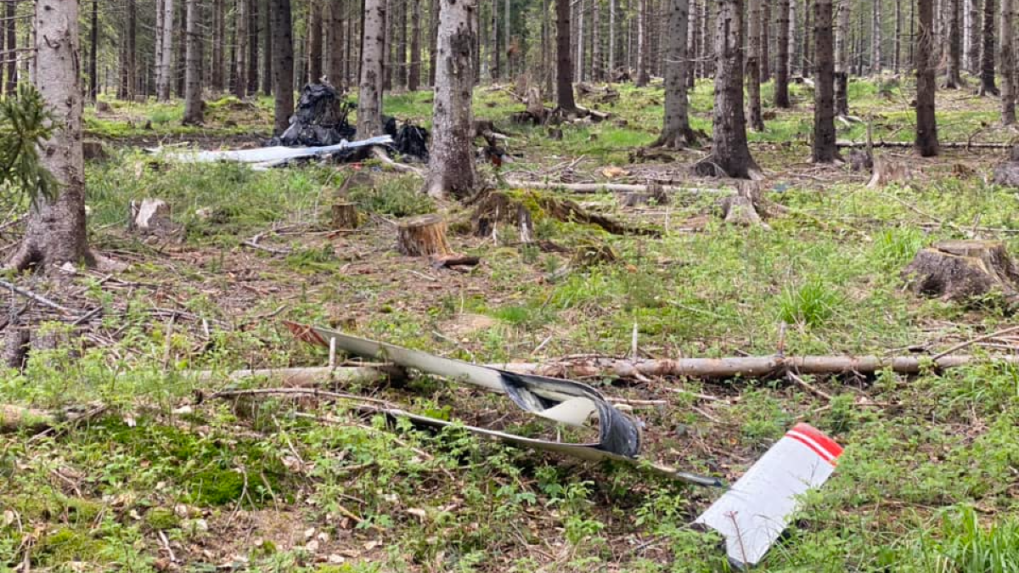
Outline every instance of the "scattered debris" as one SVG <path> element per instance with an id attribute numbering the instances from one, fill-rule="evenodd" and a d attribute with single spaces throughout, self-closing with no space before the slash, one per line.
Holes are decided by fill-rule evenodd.
<path id="1" fill-rule="evenodd" d="M 139 202 L 132 200 L 129 205 L 130 215 L 128 226 L 129 231 L 139 234 L 155 236 L 163 238 L 179 234 L 183 229 L 182 225 L 172 221 L 170 207 L 163 199 L 147 198 Z"/>
<path id="2" fill-rule="evenodd" d="M 908 181 L 911 177 L 911 173 L 907 164 L 886 159 L 883 156 L 874 158 L 873 163 L 873 173 L 867 187 L 872 189 L 882 187 L 894 182 Z"/>
<path id="3" fill-rule="evenodd" d="M 353 138 L 356 133 L 356 128 L 348 123 L 348 117 L 353 108 L 349 103 L 343 102 L 334 87 L 325 83 L 309 83 L 303 88 L 294 114 L 290 119 L 290 126 L 278 137 L 272 140 L 271 145 L 320 147 L 333 145 Z"/>
<path id="4" fill-rule="evenodd" d="M 962 240 L 952 240 L 939 242 L 918 252 L 914 259 L 903 271 L 903 276 L 909 281 L 914 293 L 970 304 L 981 302 L 991 294 L 1013 299 L 1019 294 L 1019 274 L 1003 243 L 998 241 Z"/>
<path id="5" fill-rule="evenodd" d="M 1011 187 L 1019 187 L 1019 146 L 1016 146 L 1011 149 L 1009 160 L 994 167 L 993 180 L 995 184 Z"/>
<path id="6" fill-rule="evenodd" d="M 169 151 L 161 148 L 149 149 L 150 153 L 158 154 L 162 159 L 182 163 L 212 162 L 223 161 L 247 163 L 257 168 L 266 168 L 284 165 L 293 160 L 315 158 L 325 158 L 336 155 L 342 156 L 358 148 L 369 148 L 373 146 L 390 144 L 394 141 L 388 134 L 359 141 L 350 142 L 344 141 L 331 146 L 298 148 L 279 146 L 240 150 L 210 151 Z"/>
<path id="7" fill-rule="evenodd" d="M 809 490 L 822 486 L 832 474 L 843 449 L 829 437 L 807 424 L 800 423 L 791 429 L 724 494 L 696 519 L 695 524 L 708 527 L 720 533 L 726 539 L 726 552 L 731 562 L 741 570 L 758 563 L 788 525 L 799 504 L 799 498 Z"/>
<path id="8" fill-rule="evenodd" d="M 657 206 L 666 205 L 670 203 L 669 195 L 665 192 L 664 188 L 661 184 L 649 181 L 646 192 L 632 192 L 625 195 L 622 202 L 623 206 L 630 207 L 635 207 L 641 205 L 653 204 Z"/>
<path id="9" fill-rule="evenodd" d="M 861 150 L 854 149 L 849 152 L 848 159 L 852 171 L 856 172 L 863 171 L 869 171 L 873 169 L 874 164 L 872 156 L 870 152 Z"/>

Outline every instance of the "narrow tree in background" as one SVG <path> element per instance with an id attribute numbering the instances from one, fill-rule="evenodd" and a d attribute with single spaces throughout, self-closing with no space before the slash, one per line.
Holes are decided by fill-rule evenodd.
<path id="1" fill-rule="evenodd" d="M 476 177 L 473 144 L 473 118 L 471 101 L 474 83 L 472 68 L 476 43 L 476 32 L 471 24 L 477 7 L 476 0 L 441 0 L 436 80 L 433 113 L 432 144 L 430 150 L 429 175 L 424 187 L 427 194 L 436 198 L 465 198 L 474 191 Z"/>
<path id="2" fill-rule="evenodd" d="M 570 0 L 555 0 L 556 6 L 556 72 L 557 108 L 566 111 L 571 111 L 576 109 L 573 91 L 572 80 L 573 67 L 571 62 L 570 5 Z"/>
<path id="3" fill-rule="evenodd" d="M 895 15 L 894 38 L 893 68 L 895 73 L 898 74 L 901 68 L 901 56 L 902 34 L 902 13 L 901 6 L 902 0 L 895 0 Z"/>
<path id="4" fill-rule="evenodd" d="M 963 29 L 961 0 L 943 0 L 946 4 L 948 20 L 946 27 L 948 35 L 948 51 L 949 55 L 946 69 L 945 88 L 950 89 L 957 89 L 962 85 L 961 74 L 962 42 Z"/>
<path id="5" fill-rule="evenodd" d="M 363 41 L 361 59 L 361 72 L 359 86 L 357 120 L 357 139 L 369 138 L 382 132 L 381 111 L 381 101 L 386 15 L 386 0 L 365 0 L 365 6 L 363 24 Z M 473 77 L 469 67 L 457 71 L 468 78 Z M 464 48 L 469 51 L 473 49 L 473 42 L 470 48 Z"/>
<path id="6" fill-rule="evenodd" d="M 246 90 L 248 94 L 257 94 L 259 86 L 259 50 L 260 28 L 260 14 L 259 5 L 263 0 L 249 0 L 248 51 L 247 62 L 248 66 L 247 75 L 247 83 Z"/>
<path id="7" fill-rule="evenodd" d="M 434 87 L 437 63 L 437 41 L 440 10 L 440 4 L 439 0 L 430 0 L 429 27 L 429 62 L 428 85 Z"/>
<path id="8" fill-rule="evenodd" d="M 812 159 L 817 163 L 830 163 L 838 159 L 838 154 L 834 121 L 834 58 L 832 20 L 832 0 L 814 0 L 813 14 L 814 26 L 815 66 L 815 83 L 814 136 Z"/>
<path id="9" fill-rule="evenodd" d="M 592 0 L 592 28 L 591 39 L 592 43 L 591 56 L 591 81 L 600 82 L 604 80 L 601 46 L 601 35 L 600 8 L 599 10 L 600 0 Z"/>
<path id="10" fill-rule="evenodd" d="M 411 18 L 410 65 L 407 83 L 408 90 L 415 91 L 419 89 L 420 84 L 421 72 L 420 59 L 421 61 L 421 13 L 420 0 L 411 0 L 412 4 Z"/>
<path id="11" fill-rule="evenodd" d="M 215 92 L 223 91 L 225 84 L 224 72 L 225 50 L 225 0 L 213 0 L 213 31 L 211 71 L 210 78 L 211 87 Z"/>
<path id="12" fill-rule="evenodd" d="M 248 27 L 250 20 L 249 12 L 251 0 L 237 0 L 236 4 L 235 19 L 234 54 L 234 73 L 233 92 L 236 97 L 241 98 L 246 97 L 248 65 L 247 59 L 249 54 L 248 43 L 249 38 Z"/>
<path id="13" fill-rule="evenodd" d="M 999 41 L 1000 45 L 1000 62 L 1002 78 L 1001 93 L 1002 119 L 1003 125 L 1012 125 L 1016 121 L 1015 111 L 1016 89 L 1014 42 L 1015 0 L 1000 0 L 1001 12 Z M 923 15 L 921 10 L 921 19 Z"/>
<path id="14" fill-rule="evenodd" d="M 161 25 L 158 32 L 160 39 L 157 66 L 157 98 L 161 101 L 168 101 L 170 97 L 172 63 L 173 53 L 174 19 L 173 0 L 162 0 L 163 6 Z"/>
<path id="15" fill-rule="evenodd" d="M 641 87 L 646 86 L 649 80 L 648 71 L 649 44 L 648 31 L 648 0 L 638 0 L 637 29 L 637 57 L 636 86 Z"/>
<path id="16" fill-rule="evenodd" d="M 263 55 L 260 91 L 265 95 L 271 95 L 273 91 L 272 64 L 273 60 L 273 41 L 272 18 L 273 0 L 265 0 L 263 15 L 263 25 L 264 33 L 262 37 L 262 49 Z"/>
<path id="17" fill-rule="evenodd" d="M 17 49 L 16 0 L 6 0 L 6 10 L 5 14 L 7 54 L 6 58 L 7 74 L 4 92 L 9 95 L 14 94 L 18 80 L 17 57 L 16 59 Z M 134 0 L 128 0 L 128 14 L 130 47 L 132 51 L 128 57 L 132 65 L 132 72 L 127 76 L 130 81 L 134 80 L 133 69 L 134 56 L 133 52 L 134 30 Z M 127 88 L 127 97 L 133 95 L 133 88 Z"/>
<path id="18" fill-rule="evenodd" d="M 324 68 L 323 72 L 330 84 L 338 89 L 342 90 L 344 86 L 343 69 L 344 43 L 343 3 L 338 0 L 326 0 L 323 6 L 324 34 Z"/>
<path id="19" fill-rule="evenodd" d="M 667 50 L 665 56 L 665 107 L 663 132 L 653 145 L 676 149 L 681 149 L 695 142 L 696 137 L 689 125 L 687 90 L 687 69 L 691 66 L 687 51 L 687 37 L 689 26 L 689 0 L 670 0 L 667 23 L 667 29 L 671 32 L 667 37 Z"/>
<path id="20" fill-rule="evenodd" d="M 274 132 L 279 135 L 289 127 L 289 120 L 294 111 L 294 64 L 291 4 L 290 0 L 271 0 L 273 47 L 272 57 L 273 61 L 272 65 L 274 100 Z"/>
<path id="21" fill-rule="evenodd" d="M 882 69 L 882 32 L 881 25 L 882 21 L 881 0 L 871 0 L 872 4 L 872 29 L 871 38 L 872 42 L 871 59 L 871 73 L 877 75 L 881 73 Z"/>
<path id="22" fill-rule="evenodd" d="M 186 0 L 186 31 L 185 106 L 182 124 L 187 125 L 199 125 L 203 123 L 202 87 L 201 82 L 201 35 L 199 29 L 199 0 Z"/>
<path id="23" fill-rule="evenodd" d="M 307 34 L 308 42 L 308 76 L 307 81 L 310 83 L 316 83 L 320 81 L 323 75 L 323 27 L 322 23 L 323 17 L 323 7 L 321 1 L 315 0 L 309 4 L 309 13 Z"/>
<path id="24" fill-rule="evenodd" d="M 698 163 L 697 170 L 701 174 L 748 179 L 757 176 L 759 169 L 750 154 L 747 139 L 743 95 L 743 0 L 718 0 L 715 24 L 715 88 L 713 118 L 713 148 L 710 156 Z"/>
<path id="25" fill-rule="evenodd" d="M 999 95 L 999 91 L 995 84 L 995 19 L 996 21 L 995 0 L 984 0 L 982 30 L 981 72 L 980 70 L 981 85 L 979 91 L 979 95 L 983 96 L 988 94 Z"/>
<path id="26" fill-rule="evenodd" d="M 838 0 L 835 36 L 835 77 L 834 81 L 835 95 L 835 114 L 841 116 L 849 115 L 848 96 L 848 79 L 851 66 L 850 61 L 850 23 L 851 19 L 850 10 L 850 0 Z"/>
<path id="27" fill-rule="evenodd" d="M 9 263 L 10 267 L 21 270 L 34 266 L 45 271 L 69 263 L 76 265 L 95 262 L 87 244 L 85 205 L 85 180 L 82 141 L 82 95 L 79 64 L 79 2 L 64 0 L 37 0 L 33 17 L 36 65 L 33 80 L 47 108 L 54 113 L 54 128 L 51 137 L 43 143 L 40 155 L 40 165 L 54 177 L 56 186 L 51 195 L 39 194 L 31 204 L 24 238 Z"/>
<path id="28" fill-rule="evenodd" d="M 933 0 L 918 0 L 918 34 L 915 51 L 916 55 L 915 67 L 917 80 L 916 113 L 916 133 L 915 146 L 918 153 L 924 157 L 936 156 L 939 151 L 935 113 L 936 67 L 932 61 L 934 49 L 934 23 Z M 1002 0 L 1009 3 L 1013 0 Z"/>
<path id="29" fill-rule="evenodd" d="M 88 88 L 89 100 L 96 101 L 98 94 L 98 76 L 97 71 L 98 49 L 98 29 L 99 25 L 98 12 L 98 0 L 92 0 L 91 8 L 90 45 L 88 65 L 89 86 Z"/>
<path id="30" fill-rule="evenodd" d="M 788 86 L 790 69 L 790 16 L 791 12 L 789 0 L 777 0 L 776 13 L 776 23 L 777 41 L 776 74 L 774 89 L 774 98 L 775 106 L 779 108 L 790 108 L 790 103 Z"/>
<path id="31" fill-rule="evenodd" d="M 772 72 L 770 59 L 771 55 L 770 46 L 770 32 L 771 10 L 771 4 L 770 0 L 762 0 L 761 36 L 760 47 L 760 58 L 761 82 L 764 83 L 770 81 Z"/>
<path id="32" fill-rule="evenodd" d="M 811 0 L 799 0 L 802 4 L 802 47 L 800 55 L 800 71 L 803 76 L 809 75 L 811 67 L 810 68 L 811 56 L 810 50 L 811 28 Z"/>
<path id="33" fill-rule="evenodd" d="M 976 75 L 980 74 L 980 45 L 981 13 L 979 0 L 967 0 L 968 10 L 968 31 L 967 35 L 969 39 L 968 50 L 966 56 L 967 64 L 967 68 L 971 74 Z"/>
<path id="34" fill-rule="evenodd" d="M 762 16 L 762 0 L 749 0 L 749 35 L 747 44 L 746 67 L 745 71 L 748 99 L 748 118 L 750 128 L 756 131 L 764 131 L 764 125 L 761 104 L 760 82 L 761 84 L 760 63 Z M 670 26 L 670 36 L 675 34 L 676 29 Z"/>

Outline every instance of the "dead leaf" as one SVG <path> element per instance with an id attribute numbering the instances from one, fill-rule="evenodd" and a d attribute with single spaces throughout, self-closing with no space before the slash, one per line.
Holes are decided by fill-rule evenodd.
<path id="1" fill-rule="evenodd" d="M 607 178 L 613 179 L 628 174 L 626 170 L 621 168 L 617 166 L 611 166 L 602 169 L 601 174 Z"/>

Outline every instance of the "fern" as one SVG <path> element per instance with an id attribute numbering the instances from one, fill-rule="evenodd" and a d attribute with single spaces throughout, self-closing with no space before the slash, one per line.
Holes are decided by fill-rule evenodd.
<path id="1" fill-rule="evenodd" d="M 59 184 L 52 174 L 42 165 L 39 150 L 43 142 L 53 135 L 55 118 L 47 108 L 38 91 L 30 83 L 20 83 L 14 96 L 0 97 L 0 187 L 9 185 L 28 196 L 33 202 L 40 198 L 51 198 L 56 195 Z"/>

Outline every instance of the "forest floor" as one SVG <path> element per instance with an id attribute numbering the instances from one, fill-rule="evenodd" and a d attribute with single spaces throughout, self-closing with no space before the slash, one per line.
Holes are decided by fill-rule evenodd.
<path id="1" fill-rule="evenodd" d="M 0 434 L 0 571 L 201 571 L 228 570 L 349 572 L 716 571 L 728 569 L 717 539 L 688 527 L 719 493 L 647 475 L 629 466 L 602 466 L 479 440 L 455 428 L 436 433 L 361 416 L 324 400 L 199 401 L 196 396 L 239 385 L 224 374 L 242 368 L 326 365 L 328 352 L 295 340 L 281 321 L 335 326 L 359 335 L 479 363 L 548 362 L 579 354 L 625 357 L 636 343 L 641 356 L 662 358 L 786 354 L 931 354 L 1011 323 L 1008 309 L 992 300 L 978 308 L 919 298 L 906 288 L 901 272 L 921 247 L 944 238 L 995 238 L 1019 253 L 1019 196 L 989 182 L 991 169 L 1008 151 L 948 150 L 938 158 L 920 159 L 901 148 L 876 152 L 910 165 L 911 181 L 870 190 L 867 173 L 810 164 L 811 92 L 794 85 L 795 108 L 770 117 L 765 132 L 749 134 L 769 199 L 790 209 L 763 227 L 729 227 L 713 214 L 714 194 L 676 191 L 668 204 L 624 207 L 611 192 L 571 196 L 587 209 L 660 231 L 660 236 L 613 235 L 589 225 L 536 216 L 536 237 L 567 246 L 609 246 L 617 260 L 590 265 L 519 242 L 510 232 L 478 239 L 465 232 L 471 209 L 435 203 L 421 194 L 416 176 L 386 172 L 378 163 L 294 167 L 261 172 L 230 164 L 176 165 L 154 161 L 140 148 L 185 141 L 207 148 L 259 145 L 269 134 L 271 102 L 212 101 L 205 129 L 180 128 L 181 105 L 111 103 L 111 111 L 85 113 L 88 136 L 104 140 L 110 157 L 87 164 L 90 239 L 95 249 L 131 266 L 113 276 L 80 267 L 58 287 L 37 276 L 15 281 L 77 310 L 104 309 L 80 323 L 38 304 L 25 310 L 27 320 L 51 319 L 64 346 L 35 352 L 24 371 L 0 373 L 0 402 L 45 408 L 104 406 L 87 421 L 42 433 Z M 812 423 L 847 448 L 833 479 L 810 497 L 760 571 L 1016 571 L 1019 548 L 1019 367 L 986 363 L 914 376 L 805 378 L 820 394 L 784 380 L 586 379 L 611 397 L 630 400 L 644 427 L 646 457 L 734 481 L 798 420 Z M 673 152 L 674 162 L 631 163 L 631 153 L 657 136 L 664 97 L 660 82 L 644 90 L 619 85 L 619 103 L 595 106 L 614 115 L 602 124 L 563 126 L 563 140 L 548 140 L 545 129 L 510 125 L 508 114 L 524 109 L 506 90 L 480 87 L 475 112 L 511 134 L 504 179 L 639 182 L 653 178 L 699 188 L 730 188 L 733 182 L 692 178 L 690 168 L 706 151 Z M 423 376 L 405 384 L 364 382 L 342 386 L 341 391 L 382 398 L 429 415 L 530 434 L 542 430 L 503 398 Z M 447 209 L 453 250 L 482 257 L 470 271 L 436 270 L 426 260 L 398 255 L 392 224 L 402 217 Z M 960 91 L 938 93 L 941 141 L 1010 142 L 1017 132 L 998 127 L 997 100 Z M 912 140 L 911 86 L 859 81 L 850 90 L 853 113 L 873 122 L 875 141 Z M 125 229 L 129 203 L 151 196 L 167 201 L 183 231 L 173 239 L 140 238 Z M 351 194 L 365 220 L 356 232 L 334 234 L 327 223 L 335 189 L 358 168 L 374 173 L 377 185 Z M 430 93 L 387 96 L 385 113 L 430 124 Z M 694 128 L 710 132 L 711 85 L 701 82 L 691 96 Z M 1006 337 L 969 351 L 1015 353 L 1019 343 Z M 839 124 L 839 140 L 864 140 L 865 126 Z M 0 227 L 5 253 L 21 232 L 15 224 Z M 340 420 L 330 425 L 292 415 L 295 409 Z M 204 380 L 186 374 L 198 369 L 224 373 Z M 279 386 L 278 380 L 245 380 L 242 386 Z M 272 252 L 242 245 L 256 235 Z M 495 185 L 490 165 L 480 173 Z"/>

